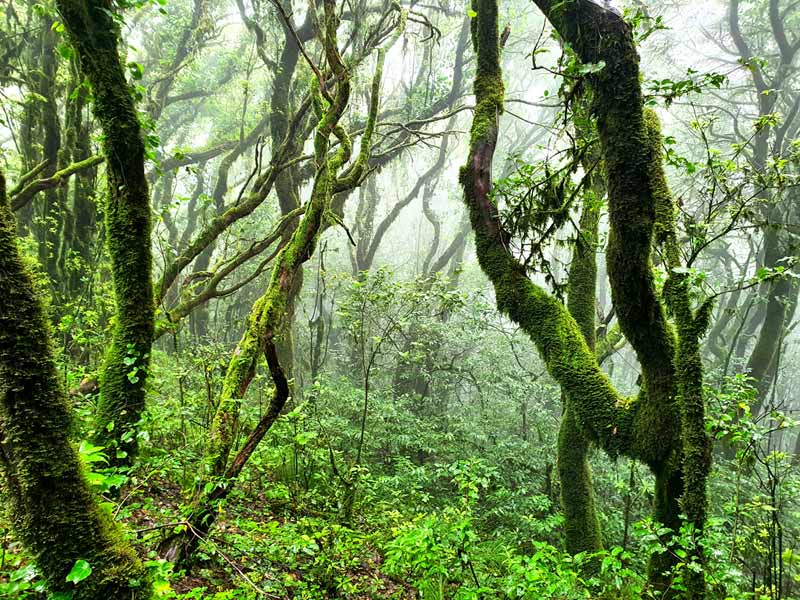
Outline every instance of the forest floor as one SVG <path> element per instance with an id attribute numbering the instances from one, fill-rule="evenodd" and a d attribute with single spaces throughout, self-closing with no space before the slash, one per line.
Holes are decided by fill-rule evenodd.
<path id="1" fill-rule="evenodd" d="M 247 498 L 235 498 L 223 508 L 209 537 L 201 544 L 194 563 L 188 568 L 175 569 L 167 578 L 178 598 L 222 598 L 353 599 L 388 598 L 402 600 L 418 598 L 411 585 L 390 578 L 381 569 L 383 557 L 368 536 L 356 530 L 341 526 L 329 520 L 331 516 L 310 507 L 294 512 L 298 507 L 266 497 L 265 493 L 249 490 L 242 494 Z M 181 524 L 182 491 L 173 481 L 152 479 L 147 486 L 122 492 L 124 521 L 129 531 L 135 536 L 140 555 L 156 558 L 153 550 L 161 539 Z"/>

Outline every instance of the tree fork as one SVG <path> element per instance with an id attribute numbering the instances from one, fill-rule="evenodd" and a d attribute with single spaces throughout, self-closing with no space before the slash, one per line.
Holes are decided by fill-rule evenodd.
<path id="1" fill-rule="evenodd" d="M 212 424 L 209 447 L 206 454 L 206 474 L 191 505 L 186 527 L 168 538 L 160 545 L 159 553 L 170 561 L 186 562 L 215 521 L 217 504 L 226 498 L 238 476 L 260 441 L 281 413 L 290 392 L 288 382 L 276 348 L 277 342 L 286 340 L 291 333 L 291 322 L 287 307 L 298 290 L 297 282 L 302 273 L 303 264 L 313 255 L 320 235 L 330 222 L 331 203 L 335 186 L 344 182 L 336 174 L 351 155 L 349 139 L 339 122 L 349 102 L 350 76 L 339 54 L 336 32 L 338 24 L 334 0 L 325 0 L 325 50 L 328 63 L 336 77 L 335 92 L 326 109 L 322 108 L 323 99 L 315 81 L 315 106 L 319 119 L 315 132 L 314 145 L 317 170 L 310 198 L 304 209 L 303 215 L 288 242 L 279 252 L 265 294 L 253 305 L 245 331 L 230 361 L 217 411 Z M 274 387 L 270 408 L 229 464 L 241 403 L 263 353 L 266 357 Z M 364 175 L 377 119 L 380 80 L 382 75 L 383 52 L 379 51 L 376 71 L 373 80 L 369 118 L 362 138 L 358 156 L 344 175 L 348 185 L 358 185 Z M 332 134 L 342 141 L 338 152 L 331 158 L 329 151 Z"/>
<path id="2" fill-rule="evenodd" d="M 656 478 L 654 514 L 658 521 L 676 533 L 681 524 L 679 499 L 686 495 L 683 458 L 689 439 L 681 437 L 683 420 L 695 431 L 698 412 L 695 400 L 682 411 L 678 397 L 682 377 L 675 376 L 676 339 L 655 289 L 651 258 L 658 206 L 658 181 L 653 178 L 653 163 L 659 158 L 650 145 L 639 83 L 638 58 L 629 27 L 619 16 L 594 3 L 535 1 L 563 38 L 571 44 L 583 62 L 606 65 L 590 79 L 606 170 L 610 204 L 609 270 L 615 304 L 622 331 L 634 347 L 645 376 L 645 388 L 633 402 L 620 396 L 602 372 L 577 323 L 558 301 L 529 280 L 524 268 L 508 250 L 508 234 L 502 229 L 491 193 L 491 171 L 503 98 L 503 85 L 500 67 L 496 0 L 473 0 L 472 35 L 478 63 L 474 87 L 476 98 L 468 161 L 459 174 L 473 227 L 478 261 L 495 288 L 497 306 L 532 338 L 550 373 L 573 403 L 579 426 L 613 456 L 623 453 L 648 464 Z M 653 585 L 674 597 L 669 571 L 676 561 L 668 552 L 651 556 L 650 579 Z M 700 599 L 706 593 L 701 581 L 691 597 Z M 697 370 L 682 380 L 697 380 Z M 705 489 L 702 477 L 695 483 Z"/>

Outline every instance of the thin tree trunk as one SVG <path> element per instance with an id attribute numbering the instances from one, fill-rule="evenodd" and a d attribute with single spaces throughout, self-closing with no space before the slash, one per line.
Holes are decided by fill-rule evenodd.
<path id="1" fill-rule="evenodd" d="M 297 291 L 303 265 L 314 253 L 320 234 L 326 228 L 334 189 L 344 181 L 336 176 L 349 157 L 349 140 L 333 158 L 329 156 L 331 136 L 335 135 L 341 139 L 347 136 L 339 122 L 348 104 L 350 91 L 350 76 L 339 55 L 336 35 L 337 21 L 334 0 L 325 0 L 325 46 L 328 63 L 336 78 L 336 91 L 325 112 L 321 110 L 322 99 L 319 95 L 314 101 L 320 109 L 320 119 L 315 132 L 315 160 L 317 172 L 311 194 L 303 215 L 287 244 L 277 256 L 266 291 L 252 307 L 245 331 L 231 358 L 223 385 L 220 401 L 211 428 L 209 445 L 206 455 L 206 472 L 200 484 L 188 516 L 186 530 L 173 535 L 160 545 L 160 554 L 171 561 L 182 562 L 187 561 L 215 522 L 218 503 L 227 497 L 237 477 L 260 441 L 278 417 L 289 395 L 288 381 L 277 348 L 279 342 L 286 344 L 291 334 L 291 323 L 286 310 Z M 242 448 L 228 465 L 238 423 L 241 402 L 255 374 L 261 354 L 266 355 L 275 388 L 268 413 L 255 428 Z M 359 185 L 365 171 L 378 112 L 378 96 L 383 60 L 381 51 L 372 87 L 372 99 L 368 122 L 363 135 L 358 156 L 347 172 L 348 185 Z"/>
<path id="2" fill-rule="evenodd" d="M 565 543 L 568 553 L 595 552 L 603 548 L 601 531 L 595 505 L 595 498 L 588 456 L 590 448 L 589 441 L 580 430 L 570 398 L 564 394 L 564 413 L 561 420 L 558 438 L 558 471 L 561 484 L 561 499 L 565 522 Z M 591 197 L 585 200 L 579 224 L 579 229 L 568 278 L 567 303 L 569 312 L 576 321 L 589 348 L 595 350 L 596 281 L 597 277 L 596 250 L 600 212 L 594 194 L 602 194 L 603 184 L 589 185 Z"/>

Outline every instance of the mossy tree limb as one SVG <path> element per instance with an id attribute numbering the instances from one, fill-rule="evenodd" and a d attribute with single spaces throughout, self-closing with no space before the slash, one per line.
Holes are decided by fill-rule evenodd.
<path id="1" fill-rule="evenodd" d="M 47 323 L 31 277 L 18 250 L 15 222 L 5 195 L 5 180 L 0 172 L 0 295 L 4 299 L 0 304 L 0 430 L 2 434 L 0 457 L 4 482 L 3 494 L 9 503 L 14 535 L 30 553 L 52 592 L 74 590 L 74 600 L 105 600 L 109 598 L 150 598 L 144 569 L 132 549 L 125 543 L 110 516 L 99 507 L 87 483 L 77 452 L 68 439 L 71 416 L 55 365 Z M 66 576 L 78 559 L 89 561 L 93 573 L 76 587 L 66 582 Z"/>
<path id="2" fill-rule="evenodd" d="M 702 441 L 692 438 L 702 417 L 701 387 L 692 386 L 693 399 L 682 408 L 677 392 L 689 398 L 683 386 L 702 377 L 702 370 L 690 370 L 680 378 L 676 371 L 676 339 L 655 286 L 651 259 L 663 172 L 646 125 L 639 80 L 638 58 L 629 26 L 616 14 L 588 1 L 557 2 L 535 0 L 563 38 L 570 43 L 584 63 L 603 63 L 603 68 L 591 77 L 593 108 L 597 121 L 609 193 L 610 233 L 608 256 L 612 293 L 621 329 L 635 349 L 644 373 L 645 387 L 636 401 L 627 401 L 616 392 L 601 371 L 576 322 L 560 303 L 529 280 L 524 269 L 508 249 L 507 236 L 500 224 L 491 191 L 491 168 L 503 98 L 499 56 L 496 0 L 474 0 L 473 41 L 479 59 L 475 83 L 476 101 L 468 161 L 460 173 L 474 232 L 479 263 L 495 287 L 497 307 L 519 325 L 533 339 L 549 371 L 572 402 L 578 426 L 614 456 L 622 452 L 649 465 L 655 476 L 654 518 L 675 532 L 681 525 L 679 498 L 685 496 L 684 461 L 685 449 Z M 650 565 L 650 581 L 667 596 L 675 594 L 668 571 L 675 565 L 674 557 L 667 553 L 653 555 Z M 677 362 L 699 358 L 688 340 Z M 695 327 L 702 324 L 702 313 L 692 313 Z M 702 597 L 705 591 L 700 581 L 693 598 Z M 654 178 L 653 166 L 657 163 L 662 179 Z M 682 437 L 682 423 L 686 423 L 690 436 Z M 705 493 L 704 478 L 694 484 Z"/>
<path id="3" fill-rule="evenodd" d="M 637 416 L 637 431 L 648 432 L 634 440 L 637 454 L 651 466 L 658 467 L 673 460 L 679 432 L 675 426 L 679 421 L 675 400 L 676 388 L 674 363 L 675 339 L 656 289 L 652 269 L 651 258 L 656 209 L 644 117 L 638 64 L 639 60 L 630 26 L 617 14 L 589 1 L 556 2 L 548 0 L 535 0 L 561 37 L 570 44 L 583 62 L 604 65 L 589 81 L 593 91 L 592 110 L 596 117 L 608 188 L 610 230 L 607 251 L 607 265 L 613 301 L 621 329 L 635 351 L 642 368 L 646 393 L 640 400 L 644 406 Z M 660 439 L 653 439 L 651 432 L 660 432 Z"/>
<path id="4" fill-rule="evenodd" d="M 492 184 L 491 171 L 504 95 L 499 59 L 500 55 L 497 26 L 497 6 L 495 0 L 476 0 L 472 5 L 478 16 L 473 19 L 473 41 L 478 53 L 478 65 L 475 83 L 476 106 L 474 111 L 468 162 L 461 170 L 460 179 L 474 234 L 478 261 L 494 287 L 498 309 L 519 324 L 535 343 L 551 375 L 560 384 L 567 395 L 576 399 L 576 415 L 582 429 L 613 456 L 630 453 L 630 427 L 635 407 L 617 393 L 599 367 L 576 322 L 560 302 L 530 280 L 522 266 L 509 251 L 506 243 L 507 235 L 500 226 L 497 209 L 490 194 Z"/>
<path id="5" fill-rule="evenodd" d="M 35 179 L 22 188 L 9 193 L 13 212 L 22 209 L 38 192 L 42 190 L 60 187 L 66 184 L 69 177 L 82 171 L 88 170 L 104 161 L 105 156 L 95 155 L 80 161 L 71 164 L 55 172 L 50 176 L 39 179 Z"/>
<path id="6" fill-rule="evenodd" d="M 302 215 L 288 242 L 277 254 L 266 291 L 252 308 L 245 331 L 229 363 L 218 407 L 211 427 L 209 446 L 206 453 L 206 471 L 190 509 L 186 530 L 171 537 L 161 544 L 160 553 L 171 561 L 186 561 L 215 521 L 218 504 L 226 498 L 235 480 L 260 441 L 280 414 L 289 396 L 289 385 L 276 346 L 287 343 L 291 334 L 291 313 L 288 308 L 298 291 L 303 265 L 313 255 L 320 235 L 332 221 L 331 206 L 334 190 L 345 185 L 359 185 L 365 173 L 377 117 L 380 79 L 382 74 L 383 52 L 379 52 L 373 83 L 369 116 L 357 157 L 340 178 L 338 172 L 351 155 L 348 136 L 339 123 L 348 104 L 350 92 L 350 75 L 339 54 L 336 32 L 338 25 L 334 0 L 325 0 L 325 47 L 327 62 L 334 76 L 334 90 L 327 90 L 330 99 L 325 108 L 318 82 L 314 82 L 315 104 L 319 118 L 314 137 L 316 172 L 310 198 L 303 208 Z M 242 400 L 254 376 L 262 355 L 266 356 L 274 387 L 269 409 L 231 461 L 229 457 L 233 448 Z M 329 152 L 333 135 L 341 140 L 340 151 L 332 156 Z"/>
<path id="7" fill-rule="evenodd" d="M 706 590 L 704 576 L 705 559 L 700 537 L 704 528 L 708 503 L 706 486 L 711 466 L 711 440 L 706 432 L 703 390 L 703 371 L 700 342 L 708 329 L 714 305 L 708 300 L 695 309 L 692 305 L 689 276 L 683 266 L 676 230 L 675 205 L 667 183 L 663 167 L 662 137 L 659 120 L 654 111 L 646 110 L 644 116 L 651 153 L 651 176 L 656 194 L 656 205 L 662 209 L 658 211 L 656 242 L 660 245 L 669 274 L 664 286 L 664 295 L 667 306 L 676 326 L 678 343 L 675 360 L 678 398 L 681 414 L 683 489 L 681 499 L 681 507 L 686 520 L 692 527 L 691 531 L 693 558 L 700 563 L 701 569 L 686 569 L 686 598 L 704 598 Z"/>
<path id="8" fill-rule="evenodd" d="M 674 532 L 681 526 L 679 499 L 683 489 L 682 468 L 681 412 L 678 400 L 678 384 L 675 365 L 677 341 L 656 288 L 651 259 L 659 202 L 658 182 L 652 178 L 653 150 L 649 142 L 643 107 L 638 55 L 630 26 L 618 14 L 588 0 L 569 1 L 535 0 L 562 38 L 569 43 L 583 63 L 603 66 L 588 77 L 593 93 L 592 109 L 596 118 L 608 188 L 610 230 L 606 255 L 612 298 L 621 330 L 635 351 L 642 370 L 644 386 L 640 394 L 633 428 L 632 453 L 651 467 L 656 478 L 655 517 Z M 670 578 L 662 576 L 675 562 L 666 552 L 654 556 L 650 566 L 650 580 L 659 587 L 669 590 Z"/>
<path id="9" fill-rule="evenodd" d="M 590 444 L 580 429 L 574 413 L 573 400 L 564 395 L 564 409 L 558 434 L 558 471 L 561 484 L 561 498 L 564 517 L 565 543 L 567 551 L 573 554 L 599 551 L 603 547 L 601 530 L 595 505 L 595 498 L 588 456 Z M 587 169 L 586 195 L 579 223 L 579 228 L 568 276 L 567 307 L 578 325 L 589 348 L 595 352 L 596 322 L 596 288 L 597 274 L 596 251 L 600 214 L 598 196 L 602 196 L 604 187 L 600 177 Z"/>
<path id="10" fill-rule="evenodd" d="M 154 307 L 152 274 L 150 201 L 144 167 L 145 151 L 140 125 L 119 52 L 119 26 L 114 17 L 114 4 L 106 0 L 58 0 L 57 5 L 80 61 L 80 67 L 92 87 L 95 115 L 102 126 L 108 195 L 105 216 L 106 235 L 111 263 L 116 312 L 111 343 L 103 367 L 95 425 L 95 442 L 107 447 L 112 461 L 128 465 L 137 451 L 135 428 L 145 407 L 145 390 L 154 325 Z"/>

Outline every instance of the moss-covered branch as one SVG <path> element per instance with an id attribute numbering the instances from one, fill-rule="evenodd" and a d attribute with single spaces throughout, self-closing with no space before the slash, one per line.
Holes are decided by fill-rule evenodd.
<path id="1" fill-rule="evenodd" d="M 212 219 L 188 244 L 175 259 L 167 265 L 156 287 L 156 299 L 160 301 L 164 298 L 182 270 L 188 266 L 225 231 L 234 223 L 251 214 L 263 203 L 273 188 L 284 164 L 292 157 L 296 141 L 295 137 L 305 120 L 310 106 L 310 99 L 300 106 L 290 122 L 285 138 L 279 147 L 273 153 L 269 166 L 255 181 L 250 192 L 239 202 L 234 204 Z"/>
<path id="2" fill-rule="evenodd" d="M 287 232 L 291 235 L 291 227 L 295 222 L 305 211 L 305 207 L 300 207 L 291 211 L 279 220 L 272 231 L 263 239 L 254 243 L 246 250 L 222 262 L 214 267 L 212 271 L 202 273 L 207 276 L 198 292 L 193 285 L 187 292 L 188 298 L 184 299 L 178 304 L 164 313 L 164 320 L 157 322 L 153 339 L 157 339 L 166 333 L 175 329 L 180 323 L 182 319 L 191 314 L 193 310 L 214 298 L 220 298 L 230 295 L 260 275 L 269 262 L 276 257 L 281 245 L 282 238 Z M 273 251 L 252 274 L 242 280 L 224 289 L 219 289 L 222 282 L 242 265 L 265 252 L 274 243 L 277 247 Z"/>
<path id="3" fill-rule="evenodd" d="M 656 199 L 650 173 L 651 159 L 644 120 L 638 56 L 630 27 L 618 14 L 588 0 L 561 2 L 550 0 L 535 0 L 563 39 L 569 43 L 584 63 L 605 65 L 589 80 L 593 91 L 592 109 L 596 117 L 608 188 L 610 230 L 607 251 L 607 265 L 613 300 L 621 330 L 635 351 L 642 368 L 646 393 L 639 399 L 642 405 L 637 415 L 635 453 L 656 469 L 672 469 L 667 463 L 677 460 L 674 453 L 679 444 L 679 414 L 675 403 L 676 387 L 674 363 L 675 340 L 655 286 L 651 258 L 656 212 Z"/>
<path id="4" fill-rule="evenodd" d="M 10 195 L 11 206 L 13 211 L 20 210 L 40 191 L 62 186 L 66 183 L 69 177 L 84 170 L 90 169 L 95 166 L 103 162 L 105 158 L 99 155 L 95 155 L 84 160 L 73 163 L 63 168 L 49 176 L 41 179 L 34 179 L 22 188 L 12 192 Z"/>
<path id="5" fill-rule="evenodd" d="M 599 367 L 576 322 L 560 302 L 530 280 L 520 264 L 507 249 L 506 236 L 499 223 L 497 209 L 491 196 L 491 171 L 504 95 L 499 59 L 500 53 L 497 25 L 497 6 L 495 0 L 476 0 L 472 5 L 477 14 L 473 21 L 473 42 L 479 56 L 474 88 L 476 98 L 468 161 L 461 171 L 460 178 L 475 237 L 477 256 L 481 267 L 494 286 L 498 308 L 522 327 L 535 343 L 551 375 L 562 387 L 567 396 L 575 399 L 577 419 L 582 429 L 613 456 L 630 452 L 630 429 L 633 413 L 626 400 L 617 393 Z"/>
<path id="6" fill-rule="evenodd" d="M 330 156 L 329 152 L 333 135 L 341 140 L 347 136 L 339 123 L 348 104 L 350 93 L 350 75 L 339 54 L 336 34 L 338 22 L 334 0 L 325 0 L 325 48 L 328 65 L 335 76 L 335 90 L 326 107 L 316 79 L 312 84 L 319 121 L 316 127 L 314 141 L 316 173 L 309 201 L 303 207 L 301 219 L 286 245 L 277 255 L 266 291 L 253 306 L 243 335 L 230 361 L 223 384 L 220 401 L 212 424 L 206 458 L 206 472 L 192 505 L 187 520 L 190 525 L 189 531 L 174 536 L 161 545 L 161 554 L 170 560 L 187 560 L 203 535 L 208 532 L 215 519 L 217 504 L 227 496 L 236 478 L 260 441 L 280 414 L 289 395 L 288 383 L 276 349 L 278 343 L 287 343 L 291 335 L 291 313 L 287 310 L 299 290 L 303 264 L 313 255 L 320 235 L 329 223 L 329 214 L 338 171 L 350 152 Z M 234 442 L 242 400 L 253 378 L 262 355 L 266 355 L 275 388 L 268 413 L 258 424 L 233 460 L 228 462 Z M 357 161 L 366 162 L 375 126 L 382 62 L 380 58 L 374 79 L 370 115 Z M 355 186 L 362 179 L 359 174 L 353 180 Z"/>

